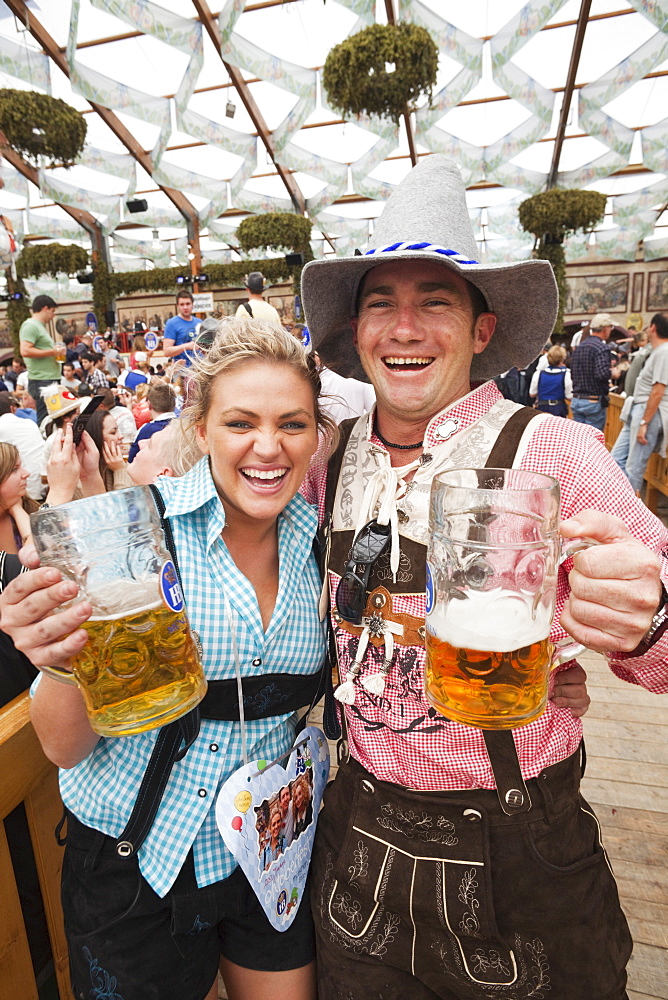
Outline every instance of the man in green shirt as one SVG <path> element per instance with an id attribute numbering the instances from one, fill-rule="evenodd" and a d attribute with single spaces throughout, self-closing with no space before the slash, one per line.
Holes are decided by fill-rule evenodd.
<path id="1" fill-rule="evenodd" d="M 41 389 L 61 380 L 61 367 L 57 358 L 62 354 L 62 348 L 55 345 L 54 341 L 48 332 L 46 324 L 53 319 L 58 304 L 48 295 L 38 295 L 32 302 L 32 317 L 23 322 L 19 330 L 20 352 L 26 363 L 28 374 L 28 389 L 35 402 L 38 426 L 47 415 L 47 409 L 41 394 Z"/>

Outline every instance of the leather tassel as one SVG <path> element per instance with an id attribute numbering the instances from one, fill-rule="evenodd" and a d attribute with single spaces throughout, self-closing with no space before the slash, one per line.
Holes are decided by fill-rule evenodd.
<path id="1" fill-rule="evenodd" d="M 366 676 L 361 680 L 361 684 L 369 693 L 380 697 L 384 692 L 386 679 L 391 667 L 394 653 L 394 639 L 392 633 L 387 629 L 384 634 L 385 648 L 385 657 L 379 671 Z"/>
<path id="2" fill-rule="evenodd" d="M 362 669 L 362 661 L 367 649 L 369 636 L 369 630 L 366 626 L 361 633 L 355 658 L 352 663 L 351 668 L 347 675 L 345 682 L 339 685 L 334 693 L 335 699 L 342 703 L 351 705 L 355 703 L 355 694 L 354 681 L 359 675 Z"/>

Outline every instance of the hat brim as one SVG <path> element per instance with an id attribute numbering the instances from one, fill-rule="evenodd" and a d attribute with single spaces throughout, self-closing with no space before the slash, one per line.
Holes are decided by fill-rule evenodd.
<path id="1" fill-rule="evenodd" d="M 76 409 L 79 409 L 83 400 L 79 398 L 78 400 L 71 402 L 64 407 L 52 414 L 48 414 L 42 421 L 39 426 L 42 431 L 46 429 L 51 422 L 71 412 Z"/>
<path id="2" fill-rule="evenodd" d="M 353 341 L 351 319 L 360 282 L 367 272 L 380 264 L 402 260 L 422 260 L 436 261 L 474 284 L 484 295 L 489 311 L 497 316 L 497 324 L 493 337 L 484 351 L 473 357 L 471 375 L 472 381 L 485 381 L 513 367 L 524 368 L 538 356 L 553 330 L 558 308 L 558 292 L 551 265 L 547 260 L 534 260 L 497 264 L 460 264 L 455 260 L 431 252 L 402 250 L 397 252 L 376 252 L 371 256 L 312 261 L 306 264 L 302 274 L 302 300 L 307 324 L 313 343 L 323 362 L 343 376 L 369 380 L 362 369 Z"/>

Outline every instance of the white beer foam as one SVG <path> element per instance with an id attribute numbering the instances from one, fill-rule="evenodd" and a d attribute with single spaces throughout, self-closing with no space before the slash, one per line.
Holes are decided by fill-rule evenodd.
<path id="1" fill-rule="evenodd" d="M 161 604 L 158 581 L 158 577 L 153 574 L 147 574 L 135 579 L 129 578 L 113 580 L 94 590 L 87 590 L 86 597 L 93 606 L 93 617 L 97 619 L 110 619 L 124 615 L 154 608 Z"/>
<path id="2" fill-rule="evenodd" d="M 108 622 L 131 617 L 144 613 L 153 612 L 158 610 L 165 609 L 165 605 L 163 601 L 158 601 L 151 605 L 135 609 L 126 610 L 115 614 L 93 614 L 87 621 L 87 623 L 94 623 L 102 621 Z"/>
<path id="3" fill-rule="evenodd" d="M 484 651 L 509 652 L 542 640 L 548 636 L 552 621 L 551 609 L 541 602 L 534 614 L 532 610 L 534 596 L 496 588 L 489 591 L 464 591 L 465 599 L 451 599 L 444 613 L 437 608 L 427 616 L 428 630 L 440 640 L 448 642 L 451 646 Z"/>

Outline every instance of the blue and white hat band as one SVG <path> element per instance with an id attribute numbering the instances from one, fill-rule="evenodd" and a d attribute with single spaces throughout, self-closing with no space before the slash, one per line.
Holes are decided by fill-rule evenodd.
<path id="1" fill-rule="evenodd" d="M 387 253 L 397 251 L 403 252 L 408 251 L 418 251 L 423 252 L 425 250 L 452 258 L 457 264 L 478 264 L 479 262 L 475 260 L 467 259 L 465 255 L 455 250 L 450 249 L 428 242 L 397 242 L 387 246 L 375 248 L 365 251 L 363 255 L 372 255 L 378 253 Z"/>

